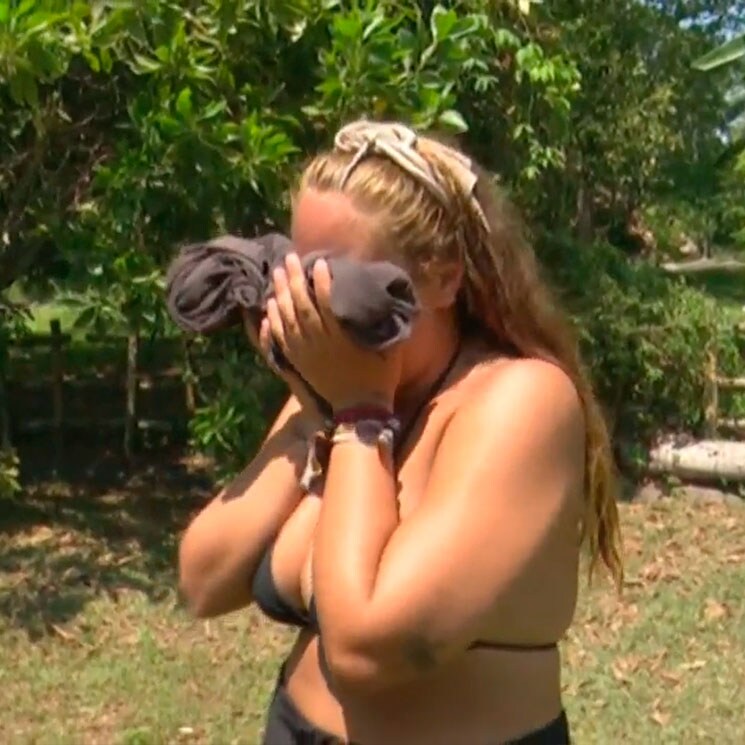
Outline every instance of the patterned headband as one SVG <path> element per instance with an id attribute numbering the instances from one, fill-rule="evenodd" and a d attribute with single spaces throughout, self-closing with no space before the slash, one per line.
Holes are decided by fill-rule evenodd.
<path id="1" fill-rule="evenodd" d="M 337 151 L 352 154 L 353 158 L 344 171 L 340 187 L 344 187 L 351 174 L 360 162 L 369 155 L 380 155 L 388 158 L 421 184 L 446 208 L 452 203 L 447 190 L 435 168 L 418 150 L 417 145 L 419 139 L 417 133 L 402 124 L 361 120 L 346 125 L 337 132 L 334 145 Z M 471 160 L 461 153 L 437 141 L 427 139 L 428 143 L 441 163 L 446 166 L 460 186 L 488 233 L 489 225 L 483 210 L 474 193 L 478 177 L 472 168 Z"/>

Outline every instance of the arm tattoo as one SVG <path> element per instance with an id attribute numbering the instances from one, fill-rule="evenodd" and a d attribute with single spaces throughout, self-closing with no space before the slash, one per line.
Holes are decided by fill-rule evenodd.
<path id="1" fill-rule="evenodd" d="M 437 659 L 435 646 L 421 635 L 412 635 L 406 643 L 404 651 L 407 660 L 418 670 L 423 672 L 431 670 L 437 665 Z"/>

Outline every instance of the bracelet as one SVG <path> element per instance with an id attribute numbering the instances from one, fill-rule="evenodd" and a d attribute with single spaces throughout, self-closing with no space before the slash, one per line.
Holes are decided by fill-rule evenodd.
<path id="1" fill-rule="evenodd" d="M 369 418 L 350 417 L 351 421 L 334 422 L 326 420 L 321 428 L 309 438 L 305 464 L 299 481 L 302 489 L 307 492 L 313 489 L 326 470 L 330 456 L 331 448 L 336 444 L 355 442 L 382 447 L 392 452 L 400 426 L 398 420 L 383 409 L 375 409 L 378 415 L 385 411 L 386 416 Z M 351 414 L 352 410 L 346 410 L 345 415 Z M 354 412 L 358 413 L 362 407 L 358 407 Z"/>
<path id="2" fill-rule="evenodd" d="M 366 420 L 386 422 L 394 418 L 391 411 L 382 406 L 371 404 L 360 404 L 360 405 L 339 410 L 333 414 L 333 424 L 337 426 L 341 424 L 352 424 L 362 420 Z"/>
<path id="3" fill-rule="evenodd" d="M 341 423 L 336 426 L 330 438 L 332 444 L 339 444 L 347 442 L 360 442 L 364 444 L 382 446 L 392 450 L 395 442 L 395 438 L 399 428 L 398 422 L 393 416 L 384 421 L 377 419 L 360 419 L 351 423 Z"/>

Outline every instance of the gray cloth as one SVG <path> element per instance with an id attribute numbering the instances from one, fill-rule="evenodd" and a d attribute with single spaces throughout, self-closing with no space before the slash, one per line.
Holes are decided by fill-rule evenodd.
<path id="1" fill-rule="evenodd" d="M 263 307 L 267 287 L 271 279 L 271 270 L 290 248 L 290 240 L 279 234 L 271 233 L 252 240 L 225 235 L 203 243 L 196 243 L 185 246 L 171 263 L 166 276 L 166 295 L 169 314 L 179 327 L 188 332 L 207 335 L 241 323 L 241 308 L 248 310 L 251 314 L 258 315 Z"/>
<path id="2" fill-rule="evenodd" d="M 256 324 L 263 315 L 267 301 L 274 293 L 271 270 L 280 263 L 291 249 L 291 243 L 284 235 L 273 233 L 249 240 L 228 235 L 206 242 L 185 246 L 171 264 L 166 277 L 167 306 L 172 319 L 186 332 L 210 334 L 241 323 L 241 309 L 245 309 Z M 389 262 L 364 262 L 318 252 L 303 258 L 303 266 L 311 297 L 315 301 L 312 267 L 316 259 L 327 258 L 331 279 L 330 309 L 344 330 L 360 344 L 370 349 L 383 350 L 409 336 L 413 320 L 419 312 L 419 305 L 411 278 L 403 269 Z M 292 369 L 276 343 L 271 350 L 272 362 L 282 369 Z M 322 401 L 308 386 L 317 401 Z"/>

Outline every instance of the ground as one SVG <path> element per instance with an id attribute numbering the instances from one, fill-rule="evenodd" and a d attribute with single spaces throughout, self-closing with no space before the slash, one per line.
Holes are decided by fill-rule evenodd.
<path id="1" fill-rule="evenodd" d="M 37 470 L 17 504 L 0 503 L 0 711 L 0 742 L 10 745 L 256 744 L 279 660 L 291 641 L 290 634 L 249 610 L 207 623 L 190 619 L 179 605 L 175 591 L 175 547 L 179 531 L 210 494 L 210 482 L 200 463 L 175 454 L 169 459 L 143 460 L 130 472 L 106 457 L 63 484 Z M 683 495 L 621 506 L 628 566 L 623 597 L 617 598 L 606 582 L 584 592 L 575 625 L 563 643 L 565 700 L 577 743 L 744 743 L 745 731 L 745 507 L 740 501 L 713 501 Z M 26 457 L 27 468 L 34 470 L 34 458 Z"/>

